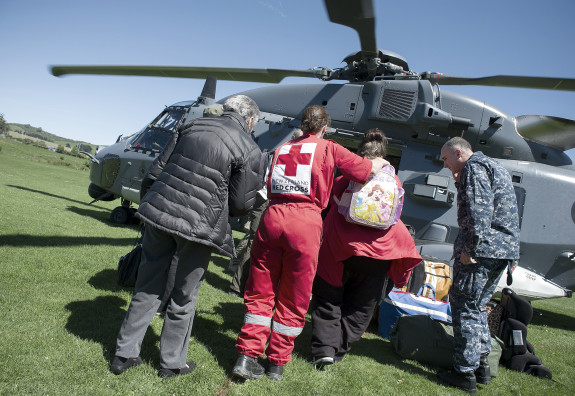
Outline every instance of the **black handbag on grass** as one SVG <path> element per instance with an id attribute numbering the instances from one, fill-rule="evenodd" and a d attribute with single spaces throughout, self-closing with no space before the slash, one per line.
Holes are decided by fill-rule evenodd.
<path id="1" fill-rule="evenodd" d="M 120 286 L 125 287 L 134 287 L 135 285 L 141 258 L 142 252 L 142 237 L 140 236 L 135 246 L 132 251 L 123 256 L 119 259 L 117 271 L 118 275 L 117 281 Z"/>

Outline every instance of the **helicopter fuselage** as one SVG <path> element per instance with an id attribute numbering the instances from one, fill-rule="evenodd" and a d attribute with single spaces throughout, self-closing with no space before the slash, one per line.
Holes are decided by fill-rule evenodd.
<path id="1" fill-rule="evenodd" d="M 423 253 L 433 255 L 447 260 L 451 259 L 451 246 L 457 234 L 456 189 L 450 171 L 443 168 L 439 153 L 445 141 L 454 136 L 462 136 L 470 142 L 474 150 L 498 159 L 510 173 L 516 193 L 521 217 L 521 253 L 519 274 L 527 285 L 523 296 L 540 299 L 542 293 L 529 295 L 530 281 L 533 287 L 548 286 L 553 290 L 543 297 L 555 297 L 571 294 L 563 288 L 575 289 L 575 169 L 571 159 L 561 150 L 523 138 L 518 131 L 516 119 L 481 101 L 448 91 L 443 91 L 426 80 L 379 80 L 362 83 L 287 85 L 270 86 L 242 92 L 256 101 L 262 112 L 262 117 L 254 129 L 254 137 L 262 149 L 273 150 L 288 139 L 298 127 L 302 112 L 308 105 L 317 104 L 326 107 L 333 121 L 328 137 L 353 151 L 359 143 L 364 132 L 372 128 L 380 128 L 389 139 L 388 159 L 396 169 L 406 191 L 402 220 L 415 229 L 415 237 Z M 167 108 L 143 130 L 126 140 L 122 140 L 98 153 L 92 165 L 90 176 L 93 184 L 129 203 L 138 203 L 141 181 L 151 163 L 180 125 L 203 115 L 203 109 L 210 101 L 200 100 L 194 102 L 181 102 Z M 171 113 L 176 121 L 159 126 Z M 165 136 L 158 142 L 158 127 Z"/>

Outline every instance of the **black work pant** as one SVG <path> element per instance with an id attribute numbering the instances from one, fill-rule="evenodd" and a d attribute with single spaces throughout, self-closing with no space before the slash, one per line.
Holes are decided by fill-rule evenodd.
<path id="1" fill-rule="evenodd" d="M 382 290 L 386 283 L 387 275 L 391 262 L 373 259 L 366 257 L 354 256 L 344 261 L 343 283 L 342 287 L 335 287 L 318 276 L 314 280 L 312 300 L 311 304 L 312 328 L 312 354 L 315 358 L 324 357 L 332 357 L 337 362 L 342 360 L 346 353 L 350 351 L 352 343 L 358 341 L 367 329 L 373 315 L 374 311 L 382 296 Z M 392 286 L 392 282 L 387 282 Z"/>
<path id="2" fill-rule="evenodd" d="M 245 290 L 245 286 L 249 277 L 251 247 L 257 231 L 261 217 L 268 204 L 268 200 L 263 197 L 258 193 L 256 196 L 256 200 L 253 208 L 249 215 L 250 225 L 249 230 L 240 243 L 241 247 L 237 253 L 237 258 L 231 260 L 237 262 L 237 268 L 232 280 L 230 287 L 230 290 L 243 296 Z"/>

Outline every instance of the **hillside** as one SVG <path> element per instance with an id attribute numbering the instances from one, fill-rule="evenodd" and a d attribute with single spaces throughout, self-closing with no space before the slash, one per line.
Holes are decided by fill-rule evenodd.
<path id="1" fill-rule="evenodd" d="M 96 151 L 96 145 L 86 142 L 78 141 L 61 137 L 43 130 L 41 127 L 35 127 L 28 124 L 7 123 L 8 131 L 22 135 L 20 137 L 42 140 L 45 141 L 48 147 L 61 145 L 68 148 L 80 145 L 80 150 L 92 153 Z"/>

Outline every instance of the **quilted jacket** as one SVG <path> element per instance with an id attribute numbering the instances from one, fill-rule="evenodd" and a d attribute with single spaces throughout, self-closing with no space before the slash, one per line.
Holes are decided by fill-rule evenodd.
<path id="1" fill-rule="evenodd" d="M 164 231 L 184 238 L 191 241 L 214 247 L 220 254 L 231 257 L 235 254 L 232 234 L 228 216 L 240 216 L 249 212 L 255 201 L 256 194 L 263 184 L 263 177 L 260 173 L 261 150 L 251 138 L 246 121 L 236 113 L 226 112 L 222 116 L 214 118 L 199 118 L 188 123 L 181 128 L 177 140 L 170 144 L 151 166 L 142 184 L 142 188 L 147 191 L 143 197 L 136 216 L 145 223 Z"/>

